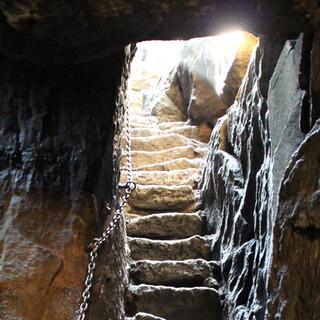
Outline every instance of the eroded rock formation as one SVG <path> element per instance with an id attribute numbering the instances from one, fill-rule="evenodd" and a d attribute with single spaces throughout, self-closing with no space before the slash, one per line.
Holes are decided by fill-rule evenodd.
<path id="1" fill-rule="evenodd" d="M 179 53 L 176 58 L 176 64 L 168 73 L 168 75 L 164 74 L 157 87 L 147 95 L 144 104 L 146 109 L 159 118 L 174 121 L 178 121 L 182 119 L 188 119 L 195 124 L 207 123 L 210 125 L 214 125 L 219 117 L 223 116 L 234 100 L 246 72 L 252 51 L 257 43 L 257 38 L 248 33 L 240 32 L 234 32 L 218 36 L 194 39 L 179 45 L 177 50 Z"/>
<path id="2" fill-rule="evenodd" d="M 106 200 L 112 203 L 113 170 L 110 164 L 118 158 L 113 159 L 113 117 L 114 95 L 109 93 L 116 91 L 121 73 L 121 64 L 124 60 L 123 53 L 117 53 L 108 59 L 84 65 L 80 69 L 73 67 L 41 67 L 20 62 L 9 62 L 1 56 L 1 94 L 0 147 L 1 168 L 0 183 L 1 187 L 0 260 L 0 319 L 72 319 L 80 299 L 87 263 L 86 248 L 93 236 L 100 232 L 108 213 L 103 205 Z M 124 230 L 122 225 L 114 234 L 114 242 L 107 245 L 107 251 L 102 252 L 98 263 L 104 266 L 97 271 L 93 305 L 98 304 L 90 310 L 93 318 L 108 314 L 114 319 L 118 318 L 122 308 L 123 282 L 126 278 L 123 245 Z M 115 62 L 114 72 L 118 73 L 118 81 L 108 67 L 111 61 Z M 101 302 L 118 297 L 112 306 Z"/>
<path id="3" fill-rule="evenodd" d="M 202 182 L 202 198 L 208 219 L 208 226 L 213 234 L 212 249 L 215 256 L 221 260 L 225 313 L 225 319 L 302 319 L 317 319 L 320 315 L 320 308 L 315 305 L 320 287 L 317 277 L 319 258 L 317 253 L 320 239 L 314 213 L 320 209 L 317 197 L 319 167 L 318 146 L 312 156 L 303 156 L 317 140 L 318 128 L 317 122 L 309 133 L 304 124 L 314 121 L 310 116 L 310 95 L 308 83 L 310 74 L 310 40 L 300 34 L 299 38 L 285 42 L 281 38 L 272 42 L 262 40 L 251 62 L 247 75 L 240 92 L 239 98 L 215 127 L 210 142 L 211 146 Z"/>

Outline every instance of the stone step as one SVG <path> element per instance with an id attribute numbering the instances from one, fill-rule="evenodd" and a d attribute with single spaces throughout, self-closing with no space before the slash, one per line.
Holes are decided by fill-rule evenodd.
<path id="1" fill-rule="evenodd" d="M 203 222 L 200 216 L 196 213 L 161 213 L 159 214 L 155 214 L 129 219 L 127 225 L 127 232 L 129 236 L 134 237 L 142 237 L 154 239 L 173 239 L 186 238 L 195 235 L 202 235 L 203 231 Z"/>
<path id="2" fill-rule="evenodd" d="M 206 148 L 206 144 L 203 143 L 196 140 L 187 138 L 179 134 L 173 133 L 169 134 L 157 136 L 145 137 L 133 137 L 131 140 L 131 146 L 132 150 L 137 151 L 157 151 L 166 150 L 178 147 L 184 147 L 189 146 L 194 148 L 201 147 Z"/>
<path id="3" fill-rule="evenodd" d="M 143 123 L 135 122 L 131 120 L 130 123 L 131 128 L 144 129 L 153 129 L 151 128 L 157 129 L 164 130 L 181 127 L 190 126 L 190 123 L 188 122 L 179 121 L 177 122 L 161 122 L 157 123 L 157 125 L 150 123 L 145 122 Z"/>
<path id="4" fill-rule="evenodd" d="M 197 235 L 189 238 L 178 240 L 153 240 L 145 238 L 128 237 L 129 242 L 129 246 L 131 253 L 131 258 L 134 260 L 178 260 L 195 259 L 199 258 L 209 260 L 210 256 L 210 249 L 206 238 Z"/>
<path id="5" fill-rule="evenodd" d="M 202 287 L 184 288 L 178 288 L 167 286 L 139 285 L 131 285 L 128 290 L 127 307 L 127 313 L 130 317 L 138 312 L 144 312 L 165 318 L 167 320 L 221 320 L 221 306 L 218 292 L 214 289 Z"/>
<path id="6" fill-rule="evenodd" d="M 130 275 L 135 284 L 142 284 L 162 285 L 181 286 L 189 287 L 192 286 L 203 286 L 204 280 L 212 277 L 212 273 L 210 265 L 207 260 L 199 259 L 191 259 L 187 260 L 179 261 L 174 260 L 166 261 L 157 261 L 147 260 L 133 261 L 130 265 Z"/>
<path id="7" fill-rule="evenodd" d="M 137 313 L 134 317 L 126 317 L 125 320 L 167 320 L 161 317 L 157 317 L 150 314 L 144 313 L 145 312 L 141 312 Z"/>
<path id="8" fill-rule="evenodd" d="M 199 140 L 199 131 L 198 127 L 189 125 L 185 125 L 187 126 L 176 127 L 178 128 L 173 128 L 165 130 L 158 129 L 152 128 L 154 129 L 144 128 L 145 129 L 137 128 L 132 128 L 131 133 L 132 137 L 147 137 L 164 135 L 171 134 L 178 134 L 187 137 L 187 138 Z"/>
<path id="9" fill-rule="evenodd" d="M 193 190 L 191 186 L 186 185 L 176 186 L 150 185 L 137 185 L 136 191 L 133 191 L 129 199 L 128 203 L 131 207 L 135 209 L 139 209 L 157 211 L 171 211 L 175 210 L 191 208 L 195 208 L 199 197 L 197 192 Z"/>
<path id="10" fill-rule="evenodd" d="M 203 158 L 207 152 L 207 148 L 205 147 L 199 148 L 201 147 L 185 146 L 181 146 L 170 149 L 159 151 L 137 151 L 133 150 L 131 153 L 132 160 L 132 164 L 133 168 L 137 168 L 143 166 L 154 164 L 157 164 L 176 159 L 183 158 L 191 159 L 198 158 Z M 125 152 L 122 155 L 122 164 L 125 164 L 126 159 Z"/>
<path id="11" fill-rule="evenodd" d="M 160 122 L 158 125 L 159 129 L 164 130 L 175 128 L 187 126 L 191 125 L 190 124 L 187 120 L 187 122 L 179 121 L 175 121 L 177 122 Z"/>
<path id="12" fill-rule="evenodd" d="M 133 179 L 137 184 L 144 185 L 166 185 L 170 186 L 177 185 L 189 185 L 196 188 L 200 179 L 201 169 L 188 168 L 188 169 L 177 170 L 167 171 L 133 171 Z M 127 175 L 126 171 L 121 171 L 121 177 L 120 181 L 123 183 L 127 181 Z"/>
<path id="13" fill-rule="evenodd" d="M 128 205 L 126 208 L 125 213 L 126 213 L 126 217 L 128 220 L 145 216 L 150 216 L 156 214 L 177 213 L 190 214 L 194 214 L 194 213 L 199 211 L 200 209 L 201 208 L 196 208 L 196 210 L 192 211 L 183 210 L 178 212 L 171 211 L 169 212 L 164 212 L 145 210 L 139 210 L 132 208 Z"/>
<path id="14" fill-rule="evenodd" d="M 157 117 L 149 115 L 148 116 L 140 115 L 136 115 L 130 114 L 130 125 L 132 124 L 151 125 L 157 125 L 159 121 L 158 121 Z"/>
<path id="15" fill-rule="evenodd" d="M 133 168 L 134 171 L 161 171 L 180 170 L 192 168 L 198 168 L 198 169 L 202 168 L 203 164 L 203 159 L 199 158 L 192 159 L 184 158 L 179 158 L 181 159 L 177 159 L 166 161 L 159 163 L 147 165 L 143 165 Z"/>
<path id="16" fill-rule="evenodd" d="M 130 118 L 133 116 L 142 116 L 147 117 L 145 116 L 150 116 L 150 113 L 147 112 L 141 108 L 132 107 L 130 108 L 129 106 Z"/>

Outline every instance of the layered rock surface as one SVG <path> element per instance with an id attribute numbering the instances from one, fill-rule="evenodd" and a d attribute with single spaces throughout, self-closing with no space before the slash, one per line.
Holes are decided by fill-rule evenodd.
<path id="1" fill-rule="evenodd" d="M 310 61 L 308 56 L 311 45 L 309 38 L 300 35 L 297 39 L 285 42 L 281 38 L 271 37 L 263 38 L 252 60 L 237 100 L 215 127 L 211 138 L 208 157 L 201 183 L 202 187 L 201 200 L 206 209 L 209 230 L 214 236 L 212 249 L 216 259 L 221 261 L 223 290 L 225 295 L 224 308 L 225 319 L 316 319 L 320 317 L 320 308 L 315 304 L 319 297 L 320 284 L 317 276 L 319 269 L 319 227 L 315 212 L 320 210 L 318 198 L 319 185 L 316 181 L 319 175 L 319 128 L 310 111 L 313 107 L 319 108 L 318 104 L 310 104 L 309 79 Z"/>

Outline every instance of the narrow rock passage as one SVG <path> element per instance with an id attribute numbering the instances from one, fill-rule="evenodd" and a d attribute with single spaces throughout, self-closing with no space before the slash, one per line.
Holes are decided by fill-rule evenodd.
<path id="1" fill-rule="evenodd" d="M 207 239 L 204 234 L 204 224 L 199 213 L 198 192 L 197 187 L 200 176 L 202 160 L 207 151 L 207 146 L 200 137 L 200 129 L 185 122 L 163 122 L 163 115 L 160 122 L 156 117 L 148 115 L 135 106 L 130 108 L 132 144 L 133 178 L 137 184 L 137 189 L 133 193 L 126 211 L 128 240 L 131 254 L 130 271 L 131 282 L 128 290 L 126 315 L 128 320 L 217 320 L 221 318 L 220 301 L 217 289 L 217 281 L 214 277 L 218 267 L 216 263 L 210 261 L 210 251 Z M 126 181 L 126 176 L 121 176 L 122 182 Z"/>

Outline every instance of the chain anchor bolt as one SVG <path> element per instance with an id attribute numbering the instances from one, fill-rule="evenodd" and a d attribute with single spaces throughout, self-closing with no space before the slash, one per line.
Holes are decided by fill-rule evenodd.
<path id="1" fill-rule="evenodd" d="M 118 187 L 121 188 L 129 189 L 131 192 L 135 190 L 136 188 L 136 183 L 133 181 L 129 181 L 123 184 L 119 184 Z"/>

